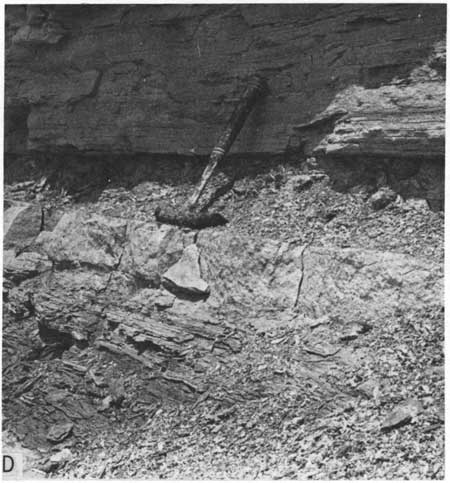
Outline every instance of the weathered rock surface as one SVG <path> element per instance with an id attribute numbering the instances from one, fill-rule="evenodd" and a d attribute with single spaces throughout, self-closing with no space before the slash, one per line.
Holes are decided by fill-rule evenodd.
<path id="1" fill-rule="evenodd" d="M 210 151 L 249 74 L 258 72 L 268 78 L 270 94 L 261 106 L 256 109 L 233 148 L 234 152 L 277 153 L 315 139 L 321 143 L 319 149 L 328 155 L 339 153 L 443 157 L 444 101 L 444 64 L 443 45 L 446 28 L 445 5 L 337 5 L 204 5 L 28 6 L 10 5 L 6 10 L 6 80 L 5 125 L 7 153 L 21 153 L 29 149 L 111 153 L 142 153 L 205 154 Z M 314 133 L 295 134 L 293 127 L 316 119 Z M 336 114 L 339 119 L 344 110 L 347 114 L 334 125 Z M 428 71 L 419 71 L 421 65 L 427 65 Z M 426 61 L 435 49 L 432 61 Z"/>
<path id="2" fill-rule="evenodd" d="M 68 422 L 66 423 L 58 424 L 51 427 L 47 435 L 48 440 L 54 443 L 58 443 L 62 441 L 69 436 L 73 428 L 73 423 Z"/>
<path id="3" fill-rule="evenodd" d="M 331 247 L 312 247 L 304 256 L 305 273 L 299 303 L 303 310 L 317 316 L 328 314 L 335 314 L 346 320 L 385 320 L 398 309 L 405 310 L 436 304 L 441 304 L 443 299 L 443 279 L 439 267 L 428 261 L 401 254 L 358 249 L 338 249 Z"/>
<path id="4" fill-rule="evenodd" d="M 15 251 L 21 251 L 27 247 L 31 246 L 41 231 L 43 217 L 41 208 L 38 204 L 22 203 L 15 202 L 8 208 L 4 211 L 3 226 L 4 239 L 3 242 L 5 249 L 15 249 Z"/>
<path id="5" fill-rule="evenodd" d="M 399 427 L 407 424 L 412 421 L 415 422 L 419 414 L 423 411 L 423 407 L 420 401 L 410 398 L 409 399 L 389 413 L 386 418 L 383 422 L 381 426 L 381 431 L 388 431 Z"/>
<path id="6" fill-rule="evenodd" d="M 443 108 L 445 95 L 445 66 L 446 52 L 445 42 L 438 41 L 434 45 L 430 54 L 424 63 L 412 70 L 407 77 L 394 77 L 390 82 L 375 86 L 356 83 L 339 92 L 327 108 L 311 120 L 294 128 L 305 143 L 305 154 L 314 156 L 343 189 L 352 186 L 351 178 L 360 178 L 367 182 L 374 173 L 377 162 L 382 164 L 378 172 L 384 171 L 388 184 L 396 191 L 407 197 L 422 197 L 428 200 L 433 209 L 443 209 L 444 191 L 444 174 L 445 112 Z"/>
<path id="7" fill-rule="evenodd" d="M 154 286 L 159 286 L 161 279 L 161 275 L 172 265 L 179 260 L 182 255 L 185 246 L 192 242 L 193 235 L 182 231 L 168 225 L 159 225 L 149 222 L 134 221 L 130 223 L 128 234 L 128 241 L 125 247 L 123 257 L 121 264 L 121 269 L 152 284 Z"/>
<path id="8" fill-rule="evenodd" d="M 64 448 L 64 449 L 54 454 L 50 457 L 50 465 L 52 469 L 71 460 L 73 456 L 71 451 L 67 448 Z"/>
<path id="9" fill-rule="evenodd" d="M 52 264 L 48 258 L 48 257 L 42 254 L 34 252 L 26 252 L 20 253 L 16 258 L 14 250 L 5 250 L 3 254 L 3 260 L 4 276 L 16 283 L 35 276 L 39 274 L 52 269 Z"/>
<path id="10" fill-rule="evenodd" d="M 406 79 L 395 78 L 390 85 L 382 85 L 377 88 L 366 88 L 359 85 L 353 85 L 339 93 L 327 109 L 304 127 L 313 127 L 327 122 L 334 125 L 333 132 L 325 136 L 313 150 L 314 155 L 320 157 L 367 156 L 399 158 L 412 158 L 416 157 L 441 158 L 444 152 L 444 123 L 445 115 L 442 102 L 445 96 L 445 42 L 436 42 L 432 53 L 423 65 L 413 70 Z"/>
<path id="11" fill-rule="evenodd" d="M 442 279 L 438 265 L 406 255 L 362 249 L 299 245 L 295 240 L 284 242 L 269 239 L 250 242 L 227 229 L 204 229 L 195 238 L 193 232 L 151 222 L 127 221 L 123 218 L 92 215 L 83 209 L 64 214 L 52 232 L 42 232 L 35 246 L 42 252 L 25 252 L 16 257 L 12 250 L 5 252 L 5 273 L 14 285 L 9 292 L 9 302 L 15 313 L 33 315 L 38 323 L 40 338 L 50 351 L 60 354 L 72 346 L 99 348 L 130 357 L 153 371 L 155 381 L 148 388 L 155 394 L 184 399 L 204 390 L 207 370 L 216 359 L 240 351 L 239 339 L 219 314 L 226 312 L 229 320 L 242 315 L 261 324 L 272 317 L 282 323 L 301 324 L 303 320 L 339 320 L 346 324 L 340 339 L 351 340 L 365 331 L 351 329 L 351 323 L 379 323 L 401 310 L 403 314 L 421 307 L 440 305 L 442 301 Z M 305 351 L 315 357 L 332 357 L 337 349 L 335 343 L 327 342 L 324 334 L 324 340 L 305 340 Z"/>
<path id="12" fill-rule="evenodd" d="M 139 190 L 139 206 L 123 186 L 106 188 L 98 201 L 65 205 L 46 226 L 47 231 L 27 252 L 6 251 L 3 361 L 5 422 L 30 447 L 49 448 L 48 429 L 72 421 L 73 431 L 52 450 L 70 447 L 74 457 L 67 462 L 58 455 L 45 471 L 80 471 L 80 446 L 89 441 L 88 455 L 97 475 L 120 476 L 109 469 L 98 472 L 100 456 L 90 450 L 97 445 L 122 459 L 124 437 L 133 442 L 126 456 L 132 463 L 141 459 L 136 448 L 156 457 L 155 469 L 173 456 L 169 468 L 196 455 L 204 461 L 208 446 L 239 440 L 229 446 L 242 460 L 212 455 L 205 472 L 231 461 L 238 466 L 255 452 L 278 455 L 279 440 L 287 451 L 281 459 L 288 460 L 292 452 L 302 466 L 310 454 L 310 444 L 325 442 L 319 464 L 336 462 L 336 448 L 351 459 L 356 451 L 343 448 L 348 440 L 363 442 L 373 456 L 381 436 L 397 456 L 397 431 L 379 434 L 383 423 L 388 428 L 414 420 L 414 408 L 392 415 L 386 411 L 411 394 L 426 407 L 416 423 L 400 428 L 422 443 L 425 430 L 429 436 L 413 453 L 434 456 L 429 444 L 439 443 L 443 429 L 438 411 L 443 399 L 442 304 L 441 230 L 442 214 L 407 209 L 400 200 L 385 210 L 373 211 L 360 195 L 336 194 L 323 174 L 317 180 L 312 172 L 300 179 L 274 172 L 257 178 L 264 186 L 257 197 L 245 192 L 232 199 L 233 212 L 229 227 L 191 232 L 153 222 L 152 193 L 174 202 L 172 187 L 156 190 L 151 185 Z M 210 297 L 193 297 L 165 283 L 165 275 L 177 274 L 176 283 L 185 288 L 207 283 Z M 313 207 L 312 221 L 320 228 L 312 231 L 303 213 Z M 362 218 L 369 218 L 370 226 L 362 235 L 357 232 Z M 314 179 L 303 191 L 293 191 L 301 179 Z M 349 465 L 344 461 L 341 472 L 330 476 L 347 475 Z M 256 187 L 247 179 L 242 184 L 246 190 Z M 195 275 L 186 285 L 182 277 Z M 333 213 L 332 222 L 321 221 Z M 179 419 L 180 407 L 187 418 Z M 256 477 L 253 467 L 247 476 Z M 174 427 L 166 424 L 173 417 Z"/>
<path id="13" fill-rule="evenodd" d="M 77 341 L 86 343 L 98 330 L 104 308 L 100 296 L 106 289 L 109 279 L 108 275 L 87 270 L 64 270 L 51 273 L 47 273 L 39 281 L 39 286 L 29 284 L 30 288 L 34 286 L 33 301 L 34 309 L 43 339 L 52 339 L 66 341 L 69 345 Z M 114 293 L 114 300 L 120 301 L 118 295 Z M 125 292 L 126 288 L 125 283 L 121 292 Z"/>
<path id="14" fill-rule="evenodd" d="M 42 232 L 37 241 L 50 259 L 63 264 L 81 265 L 86 264 L 108 269 L 117 268 L 123 250 L 122 246 L 125 240 L 127 224 L 124 219 L 94 215 L 89 215 L 81 210 L 65 214 L 52 232 Z"/>
<path id="15" fill-rule="evenodd" d="M 126 307 L 131 310 L 136 310 L 148 315 L 152 313 L 156 307 L 157 310 L 163 310 L 172 307 L 175 301 L 175 296 L 163 288 L 158 289 L 143 289 L 137 292 L 131 299 L 126 302 Z"/>
<path id="16" fill-rule="evenodd" d="M 125 355 L 139 362 L 152 371 L 154 382 L 148 387 L 149 391 L 157 396 L 179 399 L 189 399 L 205 390 L 208 368 L 212 367 L 215 361 L 228 353 L 239 352 L 240 344 L 236 336 L 203 306 L 205 304 L 185 303 L 181 302 L 166 310 L 150 312 L 137 309 L 135 300 L 133 309 L 129 304 L 125 309 L 119 306 L 111 306 L 105 313 L 106 321 L 102 335 L 94 342 L 99 347 L 117 354 Z"/>
<path id="17" fill-rule="evenodd" d="M 222 303 L 246 307 L 251 313 L 289 310 L 295 308 L 316 318 L 326 315 L 340 315 L 345 319 L 378 319 L 393 313 L 397 307 L 412 307 L 441 302 L 443 293 L 442 278 L 438 277 L 439 267 L 427 261 L 401 254 L 360 249 L 342 249 L 316 246 L 304 247 L 271 241 L 243 244 L 225 232 L 201 232 L 197 241 L 202 255 L 201 260 L 202 271 L 211 288 L 211 299 L 217 299 Z M 226 265 L 221 262 L 227 260 Z"/>

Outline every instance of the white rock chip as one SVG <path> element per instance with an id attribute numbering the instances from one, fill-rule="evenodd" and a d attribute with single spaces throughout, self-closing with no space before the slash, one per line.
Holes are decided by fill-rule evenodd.
<path id="1" fill-rule="evenodd" d="M 184 249 L 181 259 L 174 265 L 167 270 L 163 276 L 163 284 L 169 289 L 176 290 L 193 295 L 208 295 L 210 291 L 209 285 L 201 278 L 199 262 L 199 252 L 197 247 L 195 244 L 191 244 Z"/>

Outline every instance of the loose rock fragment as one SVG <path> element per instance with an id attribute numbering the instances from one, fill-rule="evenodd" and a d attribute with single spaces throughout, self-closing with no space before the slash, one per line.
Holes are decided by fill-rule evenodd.
<path id="1" fill-rule="evenodd" d="M 107 387 L 107 383 L 105 381 L 102 377 L 96 375 L 94 371 L 91 368 L 88 372 L 88 380 L 91 380 L 96 386 L 101 387 Z"/>
<path id="2" fill-rule="evenodd" d="M 430 210 L 430 208 L 428 203 L 426 199 L 414 198 L 409 198 L 411 199 L 406 200 L 403 205 L 406 210 L 420 211 L 424 211 L 426 212 Z"/>
<path id="3" fill-rule="evenodd" d="M 51 427 L 47 435 L 48 440 L 54 443 L 59 443 L 66 439 L 71 433 L 73 428 L 73 422 L 68 422 L 66 423 L 56 424 Z"/>
<path id="4" fill-rule="evenodd" d="M 210 414 L 205 417 L 206 421 L 209 423 L 217 423 L 221 420 L 227 419 L 229 417 L 236 411 L 236 407 L 232 407 L 228 408 L 225 408 L 218 412 L 214 414 Z"/>
<path id="5" fill-rule="evenodd" d="M 68 448 L 64 448 L 64 449 L 57 453 L 52 455 L 50 458 L 50 462 L 54 465 L 58 466 L 68 461 L 72 458 L 72 453 Z"/>
<path id="6" fill-rule="evenodd" d="M 313 178 L 309 175 L 300 175 L 295 177 L 294 183 L 295 183 L 294 187 L 295 191 L 299 192 L 304 190 L 307 189 L 312 186 L 313 182 Z"/>
<path id="7" fill-rule="evenodd" d="M 365 381 L 357 387 L 357 391 L 363 395 L 368 399 L 371 399 L 374 398 L 376 402 L 379 396 L 380 388 L 378 381 L 371 379 Z"/>
<path id="8" fill-rule="evenodd" d="M 318 342 L 313 345 L 309 346 L 305 346 L 304 349 L 307 353 L 318 356 L 326 358 L 326 357 L 330 357 L 336 354 L 340 351 L 340 347 L 336 348 L 336 346 L 328 343 L 324 341 L 325 342 Z"/>
<path id="9" fill-rule="evenodd" d="M 102 401 L 99 409 L 99 412 L 102 412 L 107 410 L 112 406 L 113 402 L 113 398 L 111 395 L 107 395 Z"/>
<path id="10" fill-rule="evenodd" d="M 423 407 L 420 401 L 413 399 L 408 399 L 405 403 L 399 406 L 395 409 L 388 415 L 384 421 L 381 426 L 381 431 L 388 431 L 402 426 L 411 422 L 415 422 L 417 420 L 417 416 L 423 411 Z"/>
<path id="11" fill-rule="evenodd" d="M 199 252 L 197 247 L 194 243 L 184 249 L 182 257 L 177 263 L 167 270 L 163 276 L 163 283 L 168 289 L 177 290 L 192 295 L 208 295 L 210 291 L 208 284 L 201 278 L 199 262 Z"/>
<path id="12" fill-rule="evenodd" d="M 358 336 L 367 332 L 371 329 L 371 325 L 364 323 L 353 323 L 346 327 L 342 334 L 340 335 L 339 340 L 344 341 L 348 341 L 356 339 Z"/>
<path id="13" fill-rule="evenodd" d="M 387 187 L 381 188 L 369 198 L 369 202 L 371 206 L 374 210 L 378 210 L 382 209 L 386 207 L 391 203 L 397 199 L 397 195 L 394 191 Z"/>

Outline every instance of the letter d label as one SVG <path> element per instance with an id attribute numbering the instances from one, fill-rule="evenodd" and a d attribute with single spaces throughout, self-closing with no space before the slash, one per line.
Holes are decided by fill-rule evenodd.
<path id="1" fill-rule="evenodd" d="M 13 457 L 8 455 L 3 455 L 3 464 L 2 462 L 3 468 L 3 473 L 9 473 L 13 471 L 15 466 Z"/>

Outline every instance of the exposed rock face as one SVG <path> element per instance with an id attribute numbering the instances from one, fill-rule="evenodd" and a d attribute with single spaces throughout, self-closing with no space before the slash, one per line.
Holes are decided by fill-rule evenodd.
<path id="1" fill-rule="evenodd" d="M 109 153 L 142 153 L 205 154 L 211 149 L 249 75 L 257 72 L 267 77 L 271 93 L 260 107 L 255 110 L 233 148 L 234 152 L 278 153 L 313 142 L 310 148 L 325 155 L 429 156 L 443 158 L 445 45 L 445 5 L 339 5 L 262 5 L 84 6 L 8 6 L 6 12 L 6 153 L 58 150 Z M 314 124 L 314 129 L 295 131 L 294 126 Z"/>
<path id="2" fill-rule="evenodd" d="M 9 292 L 9 303 L 26 307 L 37 318 L 41 339 L 47 344 L 58 343 L 62 351 L 73 345 L 94 346 L 133 358 L 155 373 L 154 393 L 184 399 L 204 390 L 207 369 L 216 359 L 240 350 L 239 338 L 219 316 L 226 312 L 228 320 L 244 316 L 258 324 L 272 316 L 277 320 L 317 320 L 324 316 L 349 323 L 368 321 L 372 324 L 387 320 L 399 310 L 406 312 L 428 306 L 440 306 L 442 299 L 442 279 L 438 265 L 406 255 L 365 249 L 310 246 L 272 240 L 250 242 L 225 229 L 208 229 L 199 233 L 194 244 L 192 235 L 176 228 L 148 222 L 144 224 L 116 217 L 92 216 L 82 209 L 64 215 L 52 232 L 42 232 L 35 247 L 42 253 L 23 253 L 16 257 L 13 251 L 5 252 L 5 275 L 15 286 Z M 131 263 L 138 246 L 142 254 L 146 245 L 151 270 L 144 269 L 147 263 Z M 134 245 L 137 233 L 129 226 L 145 228 L 148 242 Z M 161 284 L 173 292 L 166 291 Z"/>
<path id="3" fill-rule="evenodd" d="M 328 314 L 332 314 L 347 320 L 386 320 L 397 310 L 439 304 L 443 299 L 443 279 L 438 276 L 439 267 L 424 260 L 400 254 L 357 249 L 337 249 L 330 247 L 312 247 L 310 251 L 305 253 L 305 273 L 300 301 L 301 308 L 314 316 Z"/>
<path id="4" fill-rule="evenodd" d="M 442 281 L 441 252 L 438 247 L 441 213 L 424 212 L 425 207 L 402 207 L 401 199 L 377 212 L 359 195 L 335 193 L 324 173 L 302 172 L 300 166 L 295 174 L 280 179 L 279 173 L 256 177 L 261 186 L 256 199 L 244 191 L 245 206 L 233 199 L 229 226 L 210 228 L 196 232 L 158 223 L 153 219 L 154 206 L 163 199 L 174 204 L 178 201 L 170 184 L 147 183 L 128 191 L 122 186 L 105 188 L 98 200 L 54 207 L 51 223 L 44 219 L 44 229 L 27 249 L 15 250 L 16 239 L 10 238 L 13 248 L 4 251 L 3 321 L 4 417 L 8 426 L 29 446 L 42 449 L 54 444 L 76 448 L 79 441 L 113 434 L 118 421 L 135 424 L 137 441 L 146 422 L 164 419 L 156 415 L 158 408 L 185 407 L 194 414 L 200 407 L 207 433 L 225 430 L 227 421 L 214 422 L 227 412 L 217 408 L 219 400 L 225 407 L 248 407 L 242 431 L 258 440 L 262 422 L 276 412 L 280 419 L 272 420 L 275 433 L 285 422 L 298 425 L 283 412 L 287 407 L 308 426 L 310 419 L 320 424 L 322 415 L 337 414 L 359 404 L 360 395 L 383 402 L 381 414 L 376 407 L 374 421 L 377 433 L 389 408 L 385 396 L 395 394 L 373 368 L 376 361 L 389 367 L 389 382 L 393 366 L 410 372 L 412 380 L 423 365 L 411 372 L 408 358 L 399 347 L 416 333 L 417 345 L 410 350 L 421 354 L 429 352 L 422 336 L 433 338 L 442 313 Z M 440 338 L 425 367 L 442 363 Z M 70 422 L 74 428 L 68 433 L 62 430 L 48 441 L 49 428 Z M 54 192 L 50 190 L 40 198 L 45 215 Z M 374 219 L 362 233 L 356 232 L 365 216 Z M 316 228 L 312 230 L 304 212 L 311 208 Z M 320 214 L 338 209 L 332 221 L 324 221 Z M 258 185 L 247 178 L 240 185 L 253 191 Z M 354 384 L 374 380 L 374 386 L 355 389 Z M 393 348 L 384 342 L 394 334 L 398 344 Z M 395 381 L 403 393 L 403 371 Z M 426 376 L 436 381 L 443 382 L 443 374 Z M 195 289 L 203 293 L 200 298 L 185 291 Z M 267 412 L 260 413 L 261 403 L 267 400 Z M 150 425 L 151 438 L 159 438 Z M 222 441 L 233 440 L 221 433 Z"/>
<path id="5" fill-rule="evenodd" d="M 3 257 L 5 277 L 17 282 L 36 276 L 40 273 L 51 270 L 52 264 L 46 256 L 39 253 L 31 252 L 25 252 L 21 253 L 16 257 L 14 250 L 5 250 Z"/>
<path id="6" fill-rule="evenodd" d="M 55 262 L 76 265 L 87 264 L 110 269 L 116 267 L 120 261 L 121 245 L 124 240 L 127 225 L 125 220 L 117 219 L 111 217 L 107 218 L 95 215 L 87 217 L 82 211 L 64 214 L 53 232 L 42 232 L 36 242 L 42 245 L 44 250 Z"/>
<path id="7" fill-rule="evenodd" d="M 193 239 L 192 235 L 183 232 L 175 228 L 168 225 L 164 225 L 158 226 L 151 222 L 137 221 L 129 223 L 129 228 L 128 241 L 125 248 L 122 263 L 122 267 L 135 276 L 139 277 L 155 286 L 159 285 L 162 273 L 182 257 L 184 247 Z"/>
<path id="8" fill-rule="evenodd" d="M 424 157 L 438 160 L 444 151 L 444 136 L 445 114 L 442 103 L 445 96 L 445 42 L 437 42 L 431 54 L 424 64 L 414 69 L 407 78 L 394 78 L 390 84 L 374 88 L 368 88 L 358 85 L 353 85 L 338 93 L 328 108 L 305 126 L 299 126 L 299 130 L 328 122 L 334 124 L 333 132 L 323 138 L 312 150 L 317 157 L 374 156 L 396 158 Z"/>
<path id="9" fill-rule="evenodd" d="M 37 204 L 22 203 L 16 202 L 4 211 L 4 248 L 20 251 L 32 245 L 38 236 L 41 230 L 43 220 L 41 207 Z"/>
<path id="10" fill-rule="evenodd" d="M 5 206 L 4 275 L 4 369 L 8 412 L 19 433 L 41 448 L 52 425 L 74 421 L 67 437 L 76 438 L 116 421 L 118 405 L 140 427 L 154 416 L 160 400 L 258 401 L 269 396 L 284 408 L 308 408 L 308 399 L 349 407 L 349 376 L 379 357 L 369 338 L 391 336 L 391 323 L 413 325 L 418 341 L 428 329 L 414 319 L 419 311 L 428 325 L 442 319 L 443 277 L 439 247 L 442 213 L 431 213 L 421 199 L 406 204 L 398 195 L 424 198 L 442 207 L 444 163 L 445 6 L 441 5 L 178 5 L 157 7 L 145 5 L 8 6 L 6 13 L 6 84 L 5 147 L 7 163 L 22 169 L 35 161 L 41 185 Z M 203 155 L 210 151 L 249 76 L 257 72 L 266 77 L 271 92 L 252 114 L 232 150 L 234 155 L 216 178 L 230 189 L 240 169 L 237 184 L 216 205 L 225 212 L 230 225 L 194 231 L 154 221 L 154 203 L 182 207 L 202 169 Z M 390 204 L 378 212 L 371 208 L 370 195 L 388 188 Z M 379 400 L 377 381 L 359 392 Z M 296 164 L 296 176 L 284 173 L 289 160 Z M 272 161 L 282 164 L 283 171 L 272 175 Z M 356 190 L 346 196 L 336 192 L 352 185 Z M 432 362 L 443 364 L 440 352 Z"/>
<path id="11" fill-rule="evenodd" d="M 33 294 L 33 304 L 41 330 L 44 334 L 42 339 L 46 340 L 45 334 L 61 334 L 61 340 L 72 338 L 72 343 L 76 341 L 87 342 L 94 333 L 98 331 L 102 316 L 103 305 L 97 298 L 107 287 L 108 275 L 82 270 L 63 270 L 55 273 L 46 274 L 40 281 L 40 289 Z M 125 291 L 126 284 L 121 291 Z"/>
<path id="12" fill-rule="evenodd" d="M 381 431 L 388 431 L 401 426 L 410 422 L 411 421 L 416 421 L 419 414 L 423 411 L 423 407 L 420 401 L 409 398 L 406 402 L 391 412 L 381 426 Z"/>
<path id="13" fill-rule="evenodd" d="M 435 277 L 439 270 L 438 266 L 406 255 L 362 249 L 311 246 L 304 247 L 271 241 L 242 245 L 238 238 L 230 237 L 227 232 L 213 233 L 202 232 L 199 236 L 198 243 L 202 256 L 203 273 L 211 286 L 211 297 L 220 299 L 223 303 L 243 307 L 248 315 L 271 312 L 296 311 L 317 318 L 325 315 L 341 317 L 346 320 L 379 319 L 393 314 L 397 308 L 439 303 L 443 295 L 442 279 Z M 220 262 L 227 259 L 226 265 Z"/>

